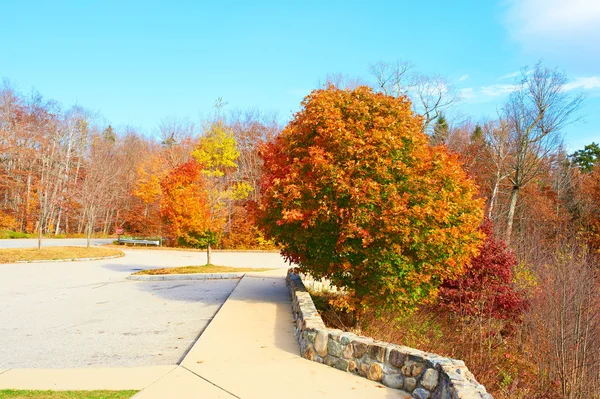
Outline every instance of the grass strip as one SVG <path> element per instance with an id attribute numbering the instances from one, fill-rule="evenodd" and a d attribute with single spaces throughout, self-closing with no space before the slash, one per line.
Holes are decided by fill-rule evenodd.
<path id="1" fill-rule="evenodd" d="M 138 392 L 133 390 L 113 391 L 104 390 L 90 391 L 60 391 L 38 390 L 0 390 L 0 399 L 81 399 L 126 399 L 130 398 Z"/>
<path id="2" fill-rule="evenodd" d="M 101 247 L 42 247 L 41 250 L 34 248 L 26 248 L 4 249 L 0 250 L 0 263 L 13 263 L 19 261 L 31 261 L 52 260 L 73 259 L 92 258 L 114 256 L 122 256 L 123 252 L 117 249 Z"/>
<path id="3" fill-rule="evenodd" d="M 149 246 L 141 244 L 137 245 L 129 244 L 103 244 L 102 247 L 111 248 L 118 248 L 130 250 L 130 249 L 137 250 L 146 250 L 169 251 L 176 251 L 193 252 L 206 253 L 206 249 L 201 249 L 185 247 L 171 247 L 163 245 L 158 247 L 151 245 Z M 276 249 L 212 249 L 213 253 L 225 252 L 230 253 L 230 252 L 251 253 L 279 253 L 280 251 Z"/>
<path id="4" fill-rule="evenodd" d="M 198 273 L 202 274 L 207 273 L 223 273 L 246 272 L 262 272 L 274 269 L 266 268 L 246 268 L 222 266 L 208 264 L 210 265 L 196 266 L 175 267 L 145 270 L 134 273 L 134 275 L 157 275 L 180 274 L 194 274 Z"/>

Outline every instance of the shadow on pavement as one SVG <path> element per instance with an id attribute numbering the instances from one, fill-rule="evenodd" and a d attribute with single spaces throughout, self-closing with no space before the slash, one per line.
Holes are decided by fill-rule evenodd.
<path id="1" fill-rule="evenodd" d="M 143 270 L 150 269 L 157 269 L 165 266 L 152 266 L 140 264 L 135 265 L 129 264 L 125 265 L 121 264 L 103 264 L 102 267 L 112 271 L 119 272 L 123 272 L 132 273 Z"/>
<path id="2" fill-rule="evenodd" d="M 221 305 L 229 296 L 237 284 L 239 280 L 183 280 L 161 281 L 130 281 L 138 290 L 163 299 L 173 301 L 202 302 L 208 305 Z"/>

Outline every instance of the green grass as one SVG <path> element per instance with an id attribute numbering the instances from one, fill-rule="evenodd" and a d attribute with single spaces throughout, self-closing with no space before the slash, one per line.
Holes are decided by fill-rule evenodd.
<path id="1" fill-rule="evenodd" d="M 36 233 L 29 233 L 19 232 L 11 230 L 0 230 L 0 239 L 20 239 L 24 238 L 31 239 L 36 239 L 40 236 Z M 43 237 L 44 239 L 48 238 L 53 239 L 78 238 L 87 238 L 87 234 L 69 233 L 70 234 L 61 233 L 56 235 L 54 234 L 44 234 Z M 92 234 L 91 238 L 108 238 L 115 237 L 112 235 L 107 235 L 96 233 Z"/>
<path id="2" fill-rule="evenodd" d="M 36 238 L 36 235 L 27 233 L 18 232 L 10 230 L 0 230 L 0 239 L 9 239 L 30 238 Z"/>
<path id="3" fill-rule="evenodd" d="M 59 260 L 62 259 L 76 259 L 115 256 L 122 256 L 123 252 L 117 249 L 101 247 L 42 247 L 42 249 L 32 248 L 4 249 L 0 250 L 0 263 L 13 263 L 19 261 Z"/>
<path id="4" fill-rule="evenodd" d="M 98 391 L 45 391 L 23 390 L 0 390 L 0 399 L 81 399 L 126 399 L 131 397 L 138 392 L 133 390 L 115 391 L 100 390 Z"/>
<path id="5" fill-rule="evenodd" d="M 214 265 L 210 264 L 211 265 L 176 267 L 146 270 L 143 270 L 133 274 L 136 275 L 154 275 L 177 274 L 209 273 L 222 273 L 245 272 L 262 272 L 274 269 L 266 268 L 245 268 L 221 266 Z"/>

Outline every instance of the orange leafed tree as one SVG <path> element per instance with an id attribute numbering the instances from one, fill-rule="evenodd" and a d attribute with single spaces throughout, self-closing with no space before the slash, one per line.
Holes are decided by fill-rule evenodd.
<path id="1" fill-rule="evenodd" d="M 206 247 L 206 233 L 209 229 L 209 210 L 204 179 L 202 175 L 202 167 L 194 159 L 174 168 L 160 182 L 163 195 L 161 201 L 161 215 L 172 237 L 176 238 L 179 244 L 196 247 Z"/>
<path id="2" fill-rule="evenodd" d="M 152 153 L 147 156 L 146 160 L 138 166 L 135 185 L 132 192 L 133 196 L 136 200 L 132 210 L 129 214 L 127 220 L 129 226 L 134 231 L 141 231 L 147 234 L 155 234 L 160 232 L 160 204 L 162 196 L 161 183 L 161 179 L 167 174 L 166 164 L 158 153 Z"/>
<path id="3" fill-rule="evenodd" d="M 301 110 L 277 138 L 263 148 L 264 172 L 262 181 L 263 197 L 258 216 L 260 225 L 268 238 L 272 238 L 281 245 L 284 256 L 298 265 L 300 271 L 327 278 L 353 295 L 353 306 L 408 311 L 426 298 L 434 297 L 442 280 L 459 277 L 468 261 L 477 253 L 483 235 L 478 228 L 483 218 L 482 201 L 475 199 L 477 187 L 468 179 L 459 162 L 442 147 L 431 148 L 422 129 L 422 120 L 412 112 L 410 102 L 404 97 L 396 98 L 376 93 L 364 86 L 350 91 L 331 87 L 314 91 L 303 101 Z"/>

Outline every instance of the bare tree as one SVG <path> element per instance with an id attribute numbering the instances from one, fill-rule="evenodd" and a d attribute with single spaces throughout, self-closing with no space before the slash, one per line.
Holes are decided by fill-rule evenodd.
<path id="1" fill-rule="evenodd" d="M 600 389 L 600 295 L 598 283 L 598 266 L 590 254 L 573 240 L 564 237 L 563 242 L 554 253 L 539 255 L 545 262 L 538 266 L 537 275 L 538 283 L 542 288 L 532 302 L 530 316 L 527 321 L 530 327 L 541 373 L 560 383 L 561 397 L 569 399 L 595 398 Z"/>
<path id="2" fill-rule="evenodd" d="M 120 172 L 124 167 L 123 160 L 118 158 L 118 154 L 122 152 L 118 147 L 119 143 L 103 137 L 95 133 L 90 139 L 88 153 L 88 161 L 83 172 L 85 176 L 79 188 L 79 195 L 83 210 L 82 218 L 87 238 L 87 246 L 89 247 L 91 243 L 91 237 L 100 212 L 110 208 L 111 203 L 115 198 L 115 187 L 118 186 L 118 182 L 121 177 Z"/>
<path id="3" fill-rule="evenodd" d="M 260 147 L 266 142 L 274 138 L 282 129 L 278 121 L 277 112 L 261 112 L 256 109 L 250 109 L 245 111 L 235 110 L 231 111 L 226 119 L 226 123 L 233 133 L 236 140 L 240 155 L 236 162 L 238 163 L 238 169 L 236 173 L 236 182 L 246 182 L 251 185 L 252 189 L 249 199 L 258 201 L 260 194 L 260 178 L 262 174 L 263 161 L 259 154 Z"/>
<path id="4" fill-rule="evenodd" d="M 380 62 L 370 65 L 369 70 L 375 79 L 376 80 L 375 87 L 386 95 L 397 97 L 407 94 L 407 90 L 411 85 L 410 83 L 412 79 L 410 73 L 414 66 L 409 61 L 399 60 L 393 63 Z"/>
<path id="5" fill-rule="evenodd" d="M 522 79 L 515 90 L 511 95 L 503 110 L 503 118 L 508 125 L 513 155 L 511 159 L 509 179 L 512 185 L 506 228 L 506 241 L 510 242 L 513 226 L 515 211 L 520 190 L 543 172 L 544 164 L 559 147 L 561 143 L 560 129 L 573 121 L 573 114 L 580 109 L 583 99 L 582 94 L 572 97 L 565 93 L 566 76 L 562 73 L 544 67 L 540 60 L 531 74 L 523 70 Z"/>
<path id="6" fill-rule="evenodd" d="M 375 88 L 385 94 L 397 97 L 408 96 L 413 104 L 413 111 L 423 116 L 423 129 L 427 131 L 431 130 L 431 124 L 460 100 L 460 97 L 446 78 L 438 75 L 425 75 L 413 71 L 413 65 L 407 61 L 399 60 L 392 64 L 381 62 L 370 66 L 370 72 L 375 79 Z"/>
<path id="7" fill-rule="evenodd" d="M 360 77 L 351 77 L 348 75 L 340 73 L 327 73 L 324 82 L 319 81 L 317 86 L 320 87 L 334 86 L 341 89 L 354 89 L 360 86 L 364 86 L 368 85 L 364 79 Z"/>
<path id="8" fill-rule="evenodd" d="M 56 208 L 61 185 L 60 177 L 64 163 L 64 157 L 57 117 L 58 113 L 56 102 L 44 102 L 40 94 L 34 92 L 28 105 L 30 112 L 28 128 L 35 132 L 37 139 L 37 168 L 39 172 L 39 178 L 35 185 L 37 194 L 38 212 L 38 249 L 41 249 L 43 234 L 49 227 L 49 218 Z"/>
<path id="9" fill-rule="evenodd" d="M 61 226 L 61 221 L 64 210 L 65 204 L 68 200 L 70 193 L 69 191 L 70 187 L 69 183 L 72 178 L 72 170 L 75 165 L 75 181 L 81 164 L 81 156 L 87 140 L 89 121 L 91 118 L 90 114 L 81 107 L 75 106 L 64 115 L 60 125 L 63 149 L 62 172 L 58 177 L 59 181 L 57 183 L 60 187 L 60 192 L 58 200 L 59 204 L 56 210 L 56 214 L 54 226 L 55 234 L 59 234 Z"/>
<path id="10" fill-rule="evenodd" d="M 409 95 L 413 101 L 413 107 L 416 113 L 420 114 L 424 117 L 423 126 L 424 130 L 427 131 L 431 123 L 435 121 L 446 111 L 458 102 L 460 98 L 446 79 L 440 76 L 430 76 L 419 74 L 413 75 L 412 87 L 410 88 Z"/>
<path id="11" fill-rule="evenodd" d="M 193 148 L 196 137 L 196 128 L 194 124 L 186 119 L 174 118 L 164 118 L 159 124 L 158 129 L 160 142 L 164 149 L 167 161 L 171 167 L 175 167 L 189 160 L 190 154 Z"/>
<path id="12" fill-rule="evenodd" d="M 494 220 L 494 214 L 501 184 L 509 176 L 510 172 L 507 166 L 510 154 L 509 129 L 507 124 L 504 120 L 500 119 L 496 122 L 488 122 L 483 127 L 484 138 L 488 148 L 489 154 L 486 160 L 485 164 L 490 171 L 493 177 L 492 190 L 489 200 L 488 210 L 487 215 L 490 220 Z"/>

